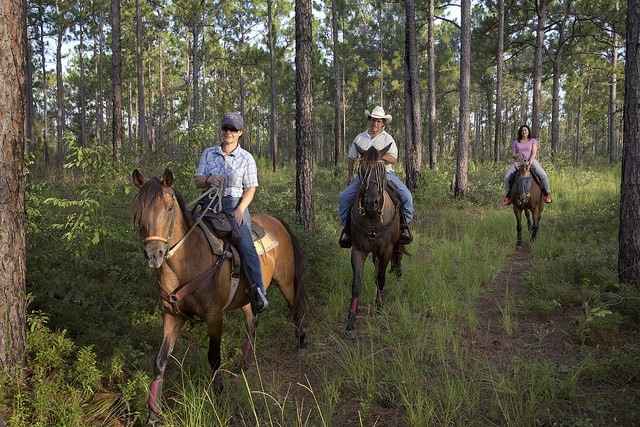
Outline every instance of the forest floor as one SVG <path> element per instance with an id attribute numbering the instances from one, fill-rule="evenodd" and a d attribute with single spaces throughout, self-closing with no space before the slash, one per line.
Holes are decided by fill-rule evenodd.
<path id="1" fill-rule="evenodd" d="M 524 290 L 524 276 L 531 262 L 531 251 L 526 242 L 522 249 L 516 250 L 509 255 L 504 269 L 491 281 L 484 285 L 482 294 L 476 302 L 478 322 L 477 329 L 466 331 L 460 339 L 460 352 L 468 355 L 468 363 L 488 376 L 493 372 L 502 372 L 502 368 L 512 366 L 515 360 L 521 360 L 525 363 L 551 363 L 557 366 L 575 366 L 581 356 L 579 346 L 567 346 L 567 341 L 576 340 L 571 338 L 572 330 L 571 317 L 561 310 L 553 310 L 550 314 L 522 313 L 516 308 L 520 296 Z M 299 405 L 305 400 L 304 407 L 308 409 L 315 406 L 310 392 L 300 386 L 301 382 L 312 390 L 323 390 L 321 368 L 307 363 L 304 358 L 300 359 L 289 349 L 258 349 L 261 378 L 279 378 L 283 385 L 280 398 L 286 395 L 288 400 Z M 386 427 L 407 425 L 403 407 L 397 396 L 381 393 L 365 414 L 361 416 L 358 397 L 343 396 L 336 404 L 331 425 L 378 426 Z M 505 326 L 505 315 L 510 323 L 510 334 Z M 504 313 L 512 300 L 511 313 Z M 481 400 L 491 396 L 481 396 Z"/>

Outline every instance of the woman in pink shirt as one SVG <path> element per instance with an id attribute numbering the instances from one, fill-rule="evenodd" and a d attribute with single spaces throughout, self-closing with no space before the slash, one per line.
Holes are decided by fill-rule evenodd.
<path id="1" fill-rule="evenodd" d="M 531 172 L 538 176 L 542 185 L 542 189 L 545 195 L 545 203 L 552 203 L 549 180 L 547 174 L 537 161 L 538 147 L 538 141 L 534 138 L 530 138 L 531 132 L 528 125 L 522 125 L 518 130 L 518 138 L 512 142 L 511 151 L 514 162 L 520 162 L 529 161 L 531 164 Z M 515 164 L 512 164 L 504 179 L 504 186 L 506 195 L 503 204 L 505 206 L 511 203 L 510 198 L 511 186 L 515 172 Z"/>

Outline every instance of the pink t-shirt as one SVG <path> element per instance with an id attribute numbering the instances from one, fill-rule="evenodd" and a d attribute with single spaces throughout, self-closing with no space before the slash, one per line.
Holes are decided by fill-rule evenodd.
<path id="1" fill-rule="evenodd" d="M 514 148 L 516 153 L 522 153 L 526 160 L 533 160 L 535 159 L 530 159 L 534 145 L 537 144 L 537 140 L 532 138 L 527 141 L 522 143 L 515 139 L 512 143 L 512 148 Z"/>

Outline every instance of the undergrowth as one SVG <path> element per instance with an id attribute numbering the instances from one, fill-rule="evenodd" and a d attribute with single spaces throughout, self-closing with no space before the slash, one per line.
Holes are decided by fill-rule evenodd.
<path id="1" fill-rule="evenodd" d="M 640 320 L 637 289 L 616 282 L 619 167 L 595 164 L 579 167 L 560 161 L 544 165 L 552 180 L 554 203 L 545 208 L 538 239 L 532 247 L 534 261 L 526 276 L 526 293 L 518 300 L 503 300 L 503 326 L 517 333 L 517 313 L 566 311 L 574 326 L 566 345 L 581 349 L 582 364 L 561 369 L 550 365 L 521 361 L 483 373 L 460 345 L 462 335 L 476 326 L 480 315 L 472 305 L 483 291 L 483 285 L 498 274 L 515 245 L 515 221 L 511 210 L 501 207 L 503 164 L 470 164 L 469 189 L 465 199 L 454 199 L 449 186 L 456 166 L 453 161 L 443 160 L 438 170 L 424 170 L 415 197 L 416 210 L 412 228 L 415 240 L 403 262 L 403 278 L 388 275 L 384 309 L 375 316 L 373 270 L 368 261 L 355 342 L 343 339 L 351 277 L 349 252 L 338 247 L 337 195 L 346 183 L 346 175 L 318 166 L 314 172 L 315 233 L 305 233 L 295 222 L 295 165 L 284 165 L 274 174 L 267 163 L 259 161 L 260 186 L 250 210 L 280 216 L 291 224 L 304 246 L 310 309 L 307 318 L 310 347 L 306 358 L 298 360 L 289 375 L 278 368 L 278 356 L 293 351 L 293 327 L 287 322 L 284 299 L 270 292 L 271 307 L 260 323 L 256 366 L 237 379 L 228 375 L 238 361 L 245 328 L 240 312 L 226 313 L 222 352 L 225 393 L 213 393 L 206 357 L 207 338 L 203 325 L 187 328 L 167 372 L 163 421 L 166 425 L 341 425 L 345 420 L 360 425 L 374 425 L 383 407 L 394 412 L 398 425 L 597 425 L 601 419 L 620 425 L 637 424 L 640 404 L 640 345 L 623 339 Z M 145 269 L 138 232 L 132 227 L 129 209 L 134 191 L 128 177 L 135 166 L 104 162 L 70 162 L 65 177 L 33 179 L 27 190 L 28 227 L 27 288 L 29 296 L 28 361 L 23 382 L 0 374 L 0 412 L 8 426 L 145 424 L 147 414 L 146 402 L 154 355 L 161 338 L 161 310 L 153 272 Z M 147 175 L 160 175 L 166 165 L 174 170 L 177 188 L 190 200 L 198 195 L 188 163 L 158 161 L 154 171 L 142 171 Z M 626 390 L 617 407 L 610 406 L 604 393 L 579 394 L 604 384 L 613 391 Z M 84 159 L 99 157 L 100 153 L 84 152 Z"/>

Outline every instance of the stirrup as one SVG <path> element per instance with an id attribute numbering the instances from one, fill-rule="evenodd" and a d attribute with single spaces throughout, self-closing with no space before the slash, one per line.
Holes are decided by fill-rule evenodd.
<path id="1" fill-rule="evenodd" d="M 401 230 L 399 238 L 399 243 L 402 244 L 409 244 L 413 241 L 413 237 L 411 233 L 407 224 L 403 224 L 402 226 L 401 224 Z"/>
<path id="2" fill-rule="evenodd" d="M 253 292 L 255 303 L 255 309 L 257 313 L 259 313 L 267 309 L 269 305 L 269 303 L 264 294 L 259 286 L 255 285 Z"/>
<path id="3" fill-rule="evenodd" d="M 343 229 L 341 235 L 339 239 L 339 244 L 341 248 L 351 248 L 352 244 L 350 233 Z"/>

